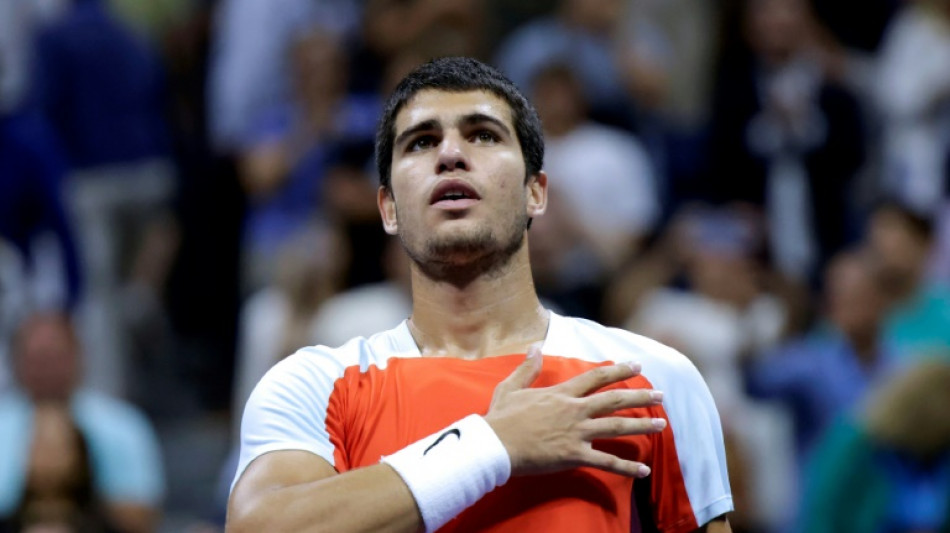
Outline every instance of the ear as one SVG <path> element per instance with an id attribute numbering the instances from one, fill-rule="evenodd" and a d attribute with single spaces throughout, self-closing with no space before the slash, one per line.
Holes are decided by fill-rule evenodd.
<path id="1" fill-rule="evenodd" d="M 398 231 L 395 200 L 390 189 L 380 186 L 378 189 L 377 202 L 383 225 L 384 231 L 390 235 L 396 235 Z"/>
<path id="2" fill-rule="evenodd" d="M 527 200 L 526 208 L 528 216 L 532 218 L 543 214 L 546 210 L 548 198 L 548 179 L 545 171 L 540 171 L 535 175 L 531 176 L 526 184 Z"/>

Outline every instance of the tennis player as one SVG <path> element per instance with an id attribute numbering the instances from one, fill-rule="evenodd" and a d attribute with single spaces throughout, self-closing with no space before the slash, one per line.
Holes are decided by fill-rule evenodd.
<path id="1" fill-rule="evenodd" d="M 378 203 L 385 231 L 398 236 L 411 260 L 413 314 L 393 329 L 335 347 L 305 347 L 274 366 L 253 391 L 243 415 L 240 459 L 229 502 L 227 532 L 415 532 L 419 531 L 568 532 L 726 532 L 732 504 L 719 417 L 703 379 L 685 356 L 653 340 L 588 321 L 559 315 L 541 306 L 534 287 L 528 253 L 530 219 L 545 213 L 549 181 L 542 169 L 543 142 L 538 115 L 520 92 L 496 70 L 469 58 L 445 58 L 422 65 L 400 82 L 388 103 L 377 134 Z"/>

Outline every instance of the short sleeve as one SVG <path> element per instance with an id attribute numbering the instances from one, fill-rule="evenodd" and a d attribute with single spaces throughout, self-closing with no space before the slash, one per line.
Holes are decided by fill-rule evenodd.
<path id="1" fill-rule="evenodd" d="M 669 424 L 668 429 L 656 436 L 650 500 L 658 530 L 667 533 L 689 532 L 719 516 L 734 510 L 727 470 L 724 441 L 719 415 L 709 390 L 696 368 L 684 357 L 669 348 L 670 366 L 663 371 L 651 373 L 654 387 L 664 392 L 664 408 Z"/>
<path id="2" fill-rule="evenodd" d="M 733 510 L 733 503 L 727 470 L 724 439 L 719 414 L 708 387 L 694 364 L 681 353 L 656 341 L 627 331 L 605 327 L 587 320 L 561 317 L 552 313 L 552 325 L 544 347 L 545 353 L 568 353 L 593 362 L 639 362 L 642 366 L 640 378 L 645 379 L 653 389 L 664 392 L 661 415 L 667 419 L 668 427 L 652 437 L 652 455 L 647 459 L 652 472 L 648 477 L 635 483 L 636 509 L 641 520 L 664 533 L 680 533 L 691 532 L 715 518 Z"/>
<path id="3" fill-rule="evenodd" d="M 334 382 L 344 372 L 341 366 L 335 360 L 311 349 L 300 351 L 277 364 L 266 374 L 254 389 L 247 402 L 241 424 L 240 453 L 236 474 L 231 486 L 232 490 L 237 481 L 251 462 L 261 455 L 275 451 L 296 450 L 309 452 L 319 456 L 335 467 L 334 450 L 326 424 L 327 413 Z"/>

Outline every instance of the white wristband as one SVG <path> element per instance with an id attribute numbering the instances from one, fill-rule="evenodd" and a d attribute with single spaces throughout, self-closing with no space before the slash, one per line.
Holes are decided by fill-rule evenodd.
<path id="1" fill-rule="evenodd" d="M 382 457 L 381 462 L 388 464 L 399 474 L 412 492 L 423 519 L 426 532 L 434 532 L 495 488 L 507 482 L 511 473 L 511 463 L 506 449 L 489 424 L 480 415 L 470 415 L 439 432 L 424 438 L 388 456 Z"/>

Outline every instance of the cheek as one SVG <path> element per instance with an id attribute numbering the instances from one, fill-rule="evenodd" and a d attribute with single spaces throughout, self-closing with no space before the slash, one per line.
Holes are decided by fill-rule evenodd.
<path id="1" fill-rule="evenodd" d="M 526 172 L 523 160 L 519 154 L 516 155 L 508 153 L 504 153 L 490 159 L 490 166 L 487 170 L 492 182 L 498 190 L 507 192 L 510 196 L 510 191 L 517 189 L 524 191 L 525 177 Z"/>

